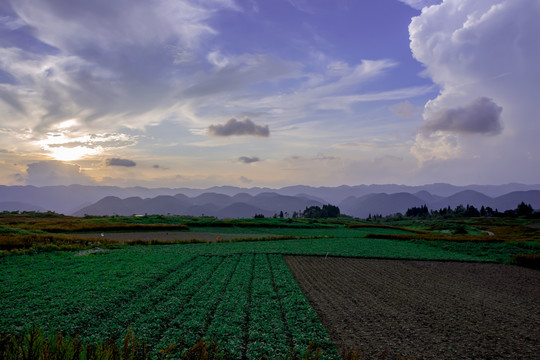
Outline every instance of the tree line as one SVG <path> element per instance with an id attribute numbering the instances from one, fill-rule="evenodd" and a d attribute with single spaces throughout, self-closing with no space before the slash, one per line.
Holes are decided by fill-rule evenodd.
<path id="1" fill-rule="evenodd" d="M 453 209 L 449 206 L 446 208 L 442 208 L 438 210 L 429 210 L 427 205 L 409 208 L 405 213 L 405 217 L 422 218 L 453 218 L 460 217 L 464 218 L 471 217 L 527 217 L 540 215 L 540 213 L 536 213 L 531 205 L 522 202 L 514 209 L 508 210 L 501 212 L 497 209 L 493 209 L 487 205 L 487 207 L 483 206 L 479 209 L 472 205 L 458 205 Z"/>

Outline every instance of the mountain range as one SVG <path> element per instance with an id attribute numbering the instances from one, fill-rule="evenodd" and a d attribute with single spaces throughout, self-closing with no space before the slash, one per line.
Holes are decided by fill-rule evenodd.
<path id="1" fill-rule="evenodd" d="M 368 185 L 329 187 L 291 186 L 278 189 L 262 188 L 242 188 L 229 186 L 215 187 L 207 189 L 169 188 L 150 188 L 136 187 L 128 188 L 78 185 L 37 187 L 31 186 L 0 186 L 0 211 L 54 211 L 60 213 L 79 216 L 86 214 L 93 215 L 174 214 L 199 216 L 203 214 L 222 218 L 252 217 L 255 213 L 270 216 L 281 211 L 291 214 L 295 211 L 302 211 L 307 207 L 327 204 L 338 205 L 342 213 L 358 217 L 366 217 L 370 214 L 378 214 L 387 215 L 399 212 L 403 213 L 410 207 L 426 205 L 431 209 L 438 209 L 449 206 L 453 208 L 459 205 L 489 206 L 500 211 L 516 208 L 521 201 L 530 204 L 536 209 L 540 209 L 540 185 L 526 185 L 522 184 L 457 186 L 441 183 L 419 186 L 411 186 L 390 184 L 386 185 Z"/>

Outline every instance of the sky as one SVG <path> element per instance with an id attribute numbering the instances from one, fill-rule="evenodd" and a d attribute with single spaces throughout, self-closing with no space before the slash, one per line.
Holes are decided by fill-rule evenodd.
<path id="1" fill-rule="evenodd" d="M 414 185 L 442 182 L 457 184 L 540 184 L 540 0 L 39 0 L 3 0 L 0 4 L 0 184 L 45 186 L 73 184 L 160 187 L 263 186 L 276 188 L 297 184 L 327 186 L 392 183 Z"/>

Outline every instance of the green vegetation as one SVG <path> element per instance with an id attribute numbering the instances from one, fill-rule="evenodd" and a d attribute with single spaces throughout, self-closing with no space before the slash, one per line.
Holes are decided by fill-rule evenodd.
<path id="1" fill-rule="evenodd" d="M 0 332 L 4 332 L 0 340 L 0 358 L 26 358 L 26 355 L 1 355 L 57 349 L 86 358 L 97 352 L 114 354 L 106 358 L 122 358 L 122 340 L 129 333 L 128 347 L 139 354 L 137 358 L 166 356 L 184 358 L 195 351 L 203 351 L 210 358 L 224 357 L 257 359 L 268 353 L 278 357 L 333 358 L 339 356 L 312 308 L 301 292 L 282 258 L 283 254 L 318 255 L 323 262 L 328 256 L 511 263 L 536 268 L 540 261 L 540 229 L 527 226 L 524 219 L 491 218 L 442 220 L 412 219 L 381 223 L 363 222 L 352 219 L 253 219 L 221 220 L 209 218 L 145 216 L 139 217 L 96 217 L 74 218 L 54 214 L 0 213 L 0 247 L 5 255 L 0 258 Z M 118 242 L 100 239 L 98 232 L 123 231 L 151 231 L 188 228 L 195 235 L 194 239 L 169 242 L 159 240 Z M 228 235 L 213 242 L 197 240 L 196 233 L 211 233 Z M 77 238 L 81 231 L 96 232 L 96 238 Z M 42 326 L 43 332 L 36 332 L 35 326 Z M 28 343 L 32 336 L 41 340 Z"/>
<path id="2" fill-rule="evenodd" d="M 281 256 L 262 254 L 248 254 L 214 255 L 199 253 L 196 245 L 148 246 L 128 247 L 118 250 L 83 256 L 62 252 L 4 258 L 1 264 L 2 278 L 0 313 L 0 330 L 18 334 L 23 333 L 35 325 L 42 325 L 47 334 L 59 332 L 68 337 L 77 336 L 84 343 L 97 344 L 107 339 L 118 339 L 130 328 L 148 344 L 149 351 L 154 354 L 174 343 L 190 344 L 183 347 L 177 346 L 172 354 L 181 355 L 200 340 L 210 338 L 228 350 L 233 358 L 259 358 L 265 354 L 287 355 L 292 347 L 298 356 L 304 355 L 312 342 L 328 356 L 335 356 L 335 350 L 312 308 L 294 281 Z M 226 247 L 233 244 L 214 244 L 218 247 Z"/>

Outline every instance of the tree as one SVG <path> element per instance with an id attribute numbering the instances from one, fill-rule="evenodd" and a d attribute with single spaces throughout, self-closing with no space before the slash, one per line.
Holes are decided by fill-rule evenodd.
<path id="1" fill-rule="evenodd" d="M 515 211 L 516 215 L 519 216 L 524 216 L 531 215 L 534 211 L 534 210 L 530 204 L 526 204 L 523 202 L 521 202 L 517 207 Z"/>
<path id="2" fill-rule="evenodd" d="M 405 215 L 408 217 L 426 217 L 429 215 L 429 211 L 427 207 L 427 205 L 424 205 L 420 207 L 414 207 L 410 208 L 407 210 Z"/>
<path id="3" fill-rule="evenodd" d="M 340 215 L 340 211 L 339 207 L 328 204 L 322 207 L 316 206 L 307 207 L 302 214 L 304 218 L 335 218 Z"/>

